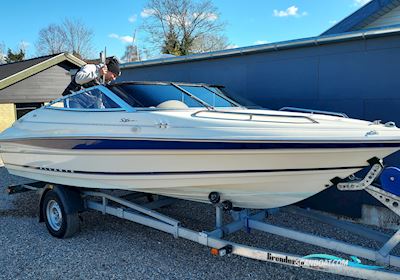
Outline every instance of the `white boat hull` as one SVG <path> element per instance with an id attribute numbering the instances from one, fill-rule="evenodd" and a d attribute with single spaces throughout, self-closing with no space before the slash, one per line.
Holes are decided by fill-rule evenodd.
<path id="1" fill-rule="evenodd" d="M 279 207 L 295 203 L 316 194 L 331 185 L 330 180 L 336 177 L 344 178 L 368 165 L 367 160 L 377 156 L 382 158 L 396 151 L 398 148 L 368 148 L 322 149 L 228 150 L 120 150 L 78 150 L 45 149 L 12 143 L 2 144 L 2 156 L 8 170 L 12 174 L 37 180 L 86 188 L 118 189 L 151 193 L 201 202 L 208 202 L 208 194 L 213 191 L 220 192 L 222 200 L 230 200 L 235 207 L 252 208 L 270 208 Z"/>
<path id="2" fill-rule="evenodd" d="M 344 178 L 369 165 L 368 160 L 375 157 L 382 158 L 400 149 L 400 130 L 391 123 L 371 122 L 347 118 L 342 115 L 319 114 L 312 112 L 293 112 L 266 110 L 252 110 L 240 106 L 211 108 L 180 88 L 177 94 L 178 99 L 167 100 L 168 104 L 193 99 L 182 107 L 164 107 L 164 98 L 172 98 L 169 94 L 161 97 L 156 107 L 148 104 L 146 100 L 155 97 L 153 89 L 149 88 L 149 98 L 142 100 L 146 104 L 141 107 L 121 93 L 136 84 L 128 83 L 120 86 L 126 89 L 100 86 L 72 94 L 25 115 L 12 126 L 0 135 L 0 153 L 6 167 L 12 174 L 47 182 L 85 188 L 118 189 L 151 193 L 207 203 L 209 192 L 219 192 L 222 200 L 230 200 L 235 207 L 254 208 L 269 208 L 285 206 L 307 198 L 327 188 L 335 177 Z M 80 108 L 65 106 L 80 95 L 85 98 L 90 95 L 97 100 L 96 104 L 88 100 L 82 103 L 86 108 Z M 177 84 L 150 85 L 163 87 L 170 92 L 177 92 Z M 202 91 L 202 96 L 207 97 L 214 91 L 199 85 L 195 92 Z M 106 107 L 108 103 L 106 96 L 119 106 L 115 108 Z M 130 93 L 133 99 L 143 97 L 134 90 Z M 212 95 L 210 101 L 220 99 L 222 95 Z M 142 91 L 147 86 L 138 82 Z M 104 97 L 98 99 L 99 90 Z"/>

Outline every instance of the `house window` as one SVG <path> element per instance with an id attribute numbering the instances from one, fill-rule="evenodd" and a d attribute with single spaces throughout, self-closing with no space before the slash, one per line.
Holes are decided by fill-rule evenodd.
<path id="1" fill-rule="evenodd" d="M 17 103 L 16 106 L 16 111 L 17 119 L 21 118 L 21 117 L 30 112 L 43 106 L 43 103 Z"/>

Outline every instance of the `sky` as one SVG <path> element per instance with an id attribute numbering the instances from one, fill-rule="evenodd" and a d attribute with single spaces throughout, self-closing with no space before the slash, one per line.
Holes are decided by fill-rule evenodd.
<path id="1" fill-rule="evenodd" d="M 28 58 L 38 56 L 35 47 L 40 30 L 52 23 L 59 24 L 66 18 L 77 19 L 85 23 L 94 32 L 93 43 L 94 54 L 96 59 L 98 53 L 106 47 L 108 55 L 122 56 L 126 45 L 131 42 L 134 31 L 136 29 L 136 43 L 139 48 L 146 45 L 146 35 L 140 28 L 143 19 L 146 15 L 145 7 L 148 0 L 55 0 L 15 0 L 13 1 L 3 1 L 1 5 L 3 12 L 0 18 L 0 44 L 13 50 L 17 50 L 21 44 L 25 46 Z M 370 1 L 367 0 L 224 0 L 212 0 L 221 16 L 216 20 L 223 20 L 226 24 L 225 34 L 227 37 L 231 48 L 249 46 L 259 44 L 277 42 L 315 36 L 320 34 Z"/>

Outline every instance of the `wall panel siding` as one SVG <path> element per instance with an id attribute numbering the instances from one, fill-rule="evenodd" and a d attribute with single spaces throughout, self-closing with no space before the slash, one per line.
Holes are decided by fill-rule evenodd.
<path id="1" fill-rule="evenodd" d="M 399 93 L 395 89 L 399 87 L 398 70 L 400 63 L 399 48 L 395 49 L 378 49 L 374 50 L 348 54 L 330 56 L 321 58 L 320 69 L 320 97 L 323 99 L 333 96 L 337 98 L 346 98 L 350 96 L 357 98 L 361 97 L 364 99 L 376 99 L 381 98 L 382 93 L 387 98 L 399 99 Z"/>
<path id="2" fill-rule="evenodd" d="M 0 103 L 7 103 L 11 102 L 16 103 L 39 102 L 45 102 L 60 97 L 63 91 L 70 81 L 70 76 L 67 70 L 57 65 L 54 66 L 28 78 L 10 86 L 0 91 Z"/>
<path id="3" fill-rule="evenodd" d="M 11 126 L 16 119 L 16 114 L 15 105 L 11 103 L 9 104 L 0 104 L 0 132 Z"/>
<path id="4" fill-rule="evenodd" d="M 400 24 L 400 6 L 383 15 L 379 18 L 371 23 L 362 29 L 376 28 L 391 25 Z"/>

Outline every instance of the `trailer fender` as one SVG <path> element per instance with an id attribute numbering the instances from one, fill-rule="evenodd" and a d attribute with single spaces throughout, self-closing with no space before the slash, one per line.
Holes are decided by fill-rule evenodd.
<path id="1" fill-rule="evenodd" d="M 39 222 L 44 222 L 44 214 L 41 210 L 43 205 L 43 201 L 46 193 L 50 190 L 52 190 L 57 193 L 64 207 L 66 214 L 71 214 L 84 211 L 84 204 L 81 195 L 80 191 L 72 187 L 52 184 L 47 184 L 41 191 L 40 195 L 39 210 Z"/>

